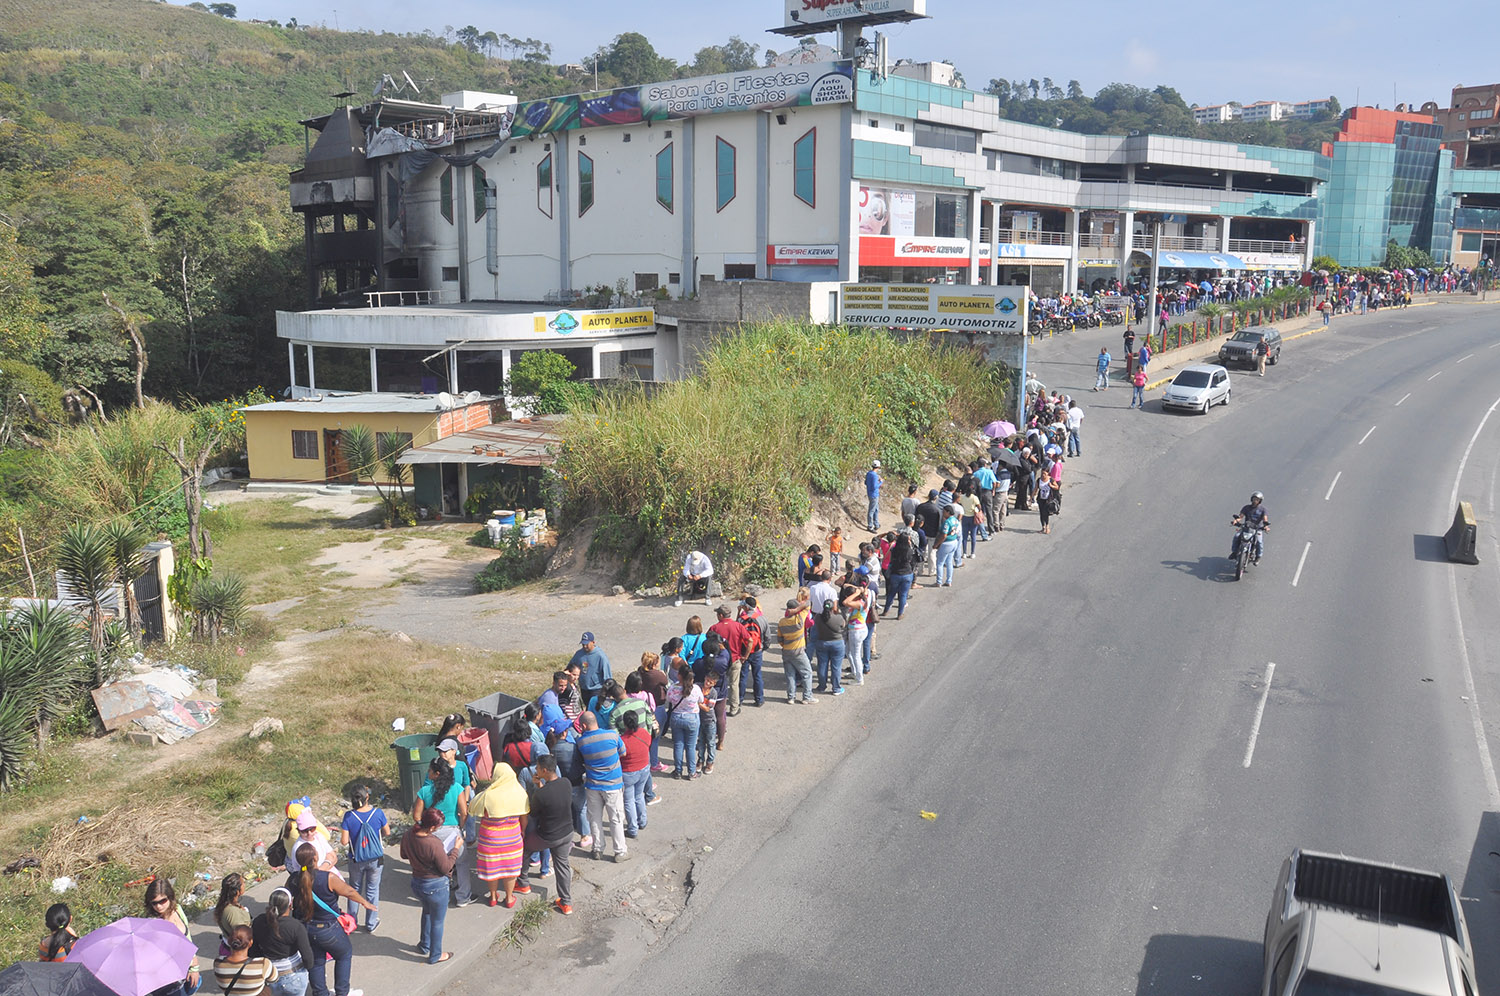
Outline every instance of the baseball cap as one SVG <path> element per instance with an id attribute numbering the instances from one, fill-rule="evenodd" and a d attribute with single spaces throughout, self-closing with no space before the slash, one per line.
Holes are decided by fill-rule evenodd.
<path id="1" fill-rule="evenodd" d="M 872 461 L 872 467 L 878 468 L 882 466 L 880 460 L 876 459 Z"/>
<path id="2" fill-rule="evenodd" d="M 930 489 L 928 493 L 928 498 L 934 498 L 938 497 L 939 493 L 938 489 Z"/>
<path id="3" fill-rule="evenodd" d="M 798 608 L 799 604 L 796 599 L 789 599 L 786 604 L 786 610 L 794 610 Z"/>
<path id="4" fill-rule="evenodd" d="M 579 641 L 581 646 L 596 642 L 594 634 L 591 632 L 583 632 Z"/>
<path id="5" fill-rule="evenodd" d="M 311 829 L 317 826 L 317 819 L 309 809 L 303 809 L 296 818 L 296 827 L 300 830 Z"/>
<path id="6" fill-rule="evenodd" d="M 457 751 L 459 746 L 456 740 L 452 738 L 446 738 L 437 745 L 438 752 L 445 752 L 450 750 Z"/>

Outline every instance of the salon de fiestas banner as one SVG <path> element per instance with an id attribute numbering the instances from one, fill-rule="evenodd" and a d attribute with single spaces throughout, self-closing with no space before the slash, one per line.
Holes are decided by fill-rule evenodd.
<path id="1" fill-rule="evenodd" d="M 512 137 L 584 128 L 671 120 L 725 112 L 845 103 L 854 100 L 853 61 L 842 60 L 801 65 L 763 68 L 634 86 L 601 92 L 565 95 L 525 102 L 517 107 Z"/>

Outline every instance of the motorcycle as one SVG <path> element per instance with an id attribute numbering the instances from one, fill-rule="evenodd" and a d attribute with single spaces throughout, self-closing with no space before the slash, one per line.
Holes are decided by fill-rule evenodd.
<path id="1" fill-rule="evenodd" d="M 1264 527 L 1255 527 L 1247 518 L 1240 521 L 1234 543 L 1235 553 L 1235 580 L 1240 580 L 1251 565 L 1258 565 L 1259 559 L 1255 552 Z"/>

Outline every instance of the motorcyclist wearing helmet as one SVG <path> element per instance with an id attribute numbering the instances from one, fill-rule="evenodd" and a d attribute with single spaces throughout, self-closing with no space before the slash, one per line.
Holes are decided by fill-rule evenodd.
<path id="1" fill-rule="evenodd" d="M 1239 513 L 1232 517 L 1232 525 L 1238 526 L 1243 521 L 1248 521 L 1250 525 L 1256 529 L 1256 543 L 1255 558 L 1258 563 L 1264 551 L 1264 533 L 1271 527 L 1268 511 L 1264 504 L 1263 492 L 1257 491 L 1251 495 L 1250 503 L 1242 507 Z M 1235 532 L 1230 559 L 1237 559 L 1239 549 L 1239 533 Z"/>

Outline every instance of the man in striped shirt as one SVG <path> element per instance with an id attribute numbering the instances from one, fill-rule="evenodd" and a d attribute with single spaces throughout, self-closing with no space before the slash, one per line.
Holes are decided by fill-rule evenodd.
<path id="1" fill-rule="evenodd" d="M 602 856 L 602 818 L 606 811 L 610 820 L 615 862 L 625 862 L 629 857 L 624 837 L 623 771 L 620 762 L 625 753 L 624 743 L 614 729 L 600 729 L 594 713 L 586 710 L 579 719 L 584 732 L 576 739 L 576 747 L 583 764 L 589 823 L 594 831 L 593 859 L 600 860 Z"/>

